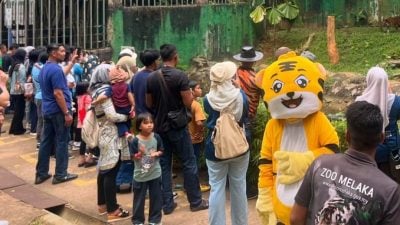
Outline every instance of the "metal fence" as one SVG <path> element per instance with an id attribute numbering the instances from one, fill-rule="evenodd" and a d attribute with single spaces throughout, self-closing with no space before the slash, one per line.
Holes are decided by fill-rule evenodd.
<path id="1" fill-rule="evenodd" d="M 188 5 L 209 4 L 225 4 L 237 2 L 237 0 L 187 0 L 123 0 L 122 3 L 124 7 L 145 6 L 171 6 Z"/>
<path id="2" fill-rule="evenodd" d="M 106 36 L 107 20 L 107 0 L 1 0 L 0 11 L 1 18 L 0 21 L 0 43 L 16 43 L 26 46 L 30 45 L 35 46 L 42 46 L 51 43 L 60 43 L 77 46 L 87 49 L 103 48 L 107 46 Z"/>

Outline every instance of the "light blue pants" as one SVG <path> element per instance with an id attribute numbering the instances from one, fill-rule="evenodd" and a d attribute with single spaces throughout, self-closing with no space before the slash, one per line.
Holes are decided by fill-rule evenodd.
<path id="1" fill-rule="evenodd" d="M 249 152 L 244 155 L 233 159 L 221 161 L 216 161 L 206 160 L 207 166 L 208 166 L 209 182 L 211 186 L 211 190 L 209 198 L 209 207 L 208 211 L 209 215 L 209 225 L 225 225 L 226 223 L 225 209 L 226 195 L 226 184 L 227 176 L 229 179 L 229 185 L 231 209 L 231 225 L 248 225 L 248 206 L 246 194 L 246 176 L 249 160 Z"/>

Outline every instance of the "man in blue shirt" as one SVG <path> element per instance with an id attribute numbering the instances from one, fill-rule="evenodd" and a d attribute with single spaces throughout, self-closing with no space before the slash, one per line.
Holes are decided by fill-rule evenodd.
<path id="1" fill-rule="evenodd" d="M 55 174 L 51 183 L 56 184 L 68 181 L 79 177 L 75 174 L 70 174 L 67 172 L 68 164 L 68 151 L 69 131 L 72 123 L 71 102 L 71 98 L 64 73 L 59 63 L 63 61 L 65 57 L 65 47 L 60 44 L 52 44 L 47 47 L 48 61 L 43 67 L 39 76 L 39 81 L 42 92 L 42 109 L 44 124 L 36 169 L 35 184 L 39 184 L 50 178 L 51 174 L 48 173 L 49 169 L 50 153 L 53 147 L 56 146 L 55 157 L 56 155 L 56 163 Z M 75 51 L 72 60 L 68 63 L 73 63 L 78 58 Z"/>

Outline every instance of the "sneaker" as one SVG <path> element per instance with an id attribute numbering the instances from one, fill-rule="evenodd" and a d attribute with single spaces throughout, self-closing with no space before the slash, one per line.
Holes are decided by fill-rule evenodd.
<path id="1" fill-rule="evenodd" d="M 41 177 L 37 176 L 36 175 L 34 184 L 37 185 L 42 183 L 47 180 L 53 175 L 49 174 L 45 175 L 47 176 Z"/>
<path id="2" fill-rule="evenodd" d="M 76 147 L 80 147 L 81 143 L 82 142 L 73 142 L 73 146 Z"/>
<path id="3" fill-rule="evenodd" d="M 160 223 L 148 223 L 148 225 L 162 225 L 161 221 Z"/>
<path id="4" fill-rule="evenodd" d="M 76 174 L 69 174 L 69 172 L 66 176 L 62 177 L 61 178 L 57 177 L 54 176 L 52 182 L 52 184 L 57 184 L 73 180 L 77 178 L 79 176 Z"/>
<path id="5" fill-rule="evenodd" d="M 117 213 L 113 212 L 114 213 L 109 213 L 107 216 L 107 222 L 113 222 L 121 220 L 130 218 L 131 217 L 128 211 L 121 208 L 119 208 Z"/>
<path id="6" fill-rule="evenodd" d="M 37 151 L 39 151 L 40 147 L 40 143 L 37 143 L 36 148 Z"/>
<path id="7" fill-rule="evenodd" d="M 206 184 L 200 184 L 200 188 L 201 192 L 207 192 L 211 189 L 210 185 Z"/>
<path id="8" fill-rule="evenodd" d="M 173 192 L 173 199 L 176 199 L 178 197 L 178 193 L 177 192 Z"/>
<path id="9" fill-rule="evenodd" d="M 171 209 L 167 209 L 165 208 L 163 209 L 164 215 L 168 215 L 172 213 L 175 209 L 177 207 L 177 203 L 175 202 L 174 201 Z"/>
<path id="10" fill-rule="evenodd" d="M 30 132 L 30 135 L 35 136 L 38 134 L 35 132 Z"/>
<path id="11" fill-rule="evenodd" d="M 195 207 L 190 207 L 190 209 L 192 212 L 196 212 L 202 210 L 208 209 L 209 208 L 209 204 L 208 200 L 203 199 L 199 206 Z"/>

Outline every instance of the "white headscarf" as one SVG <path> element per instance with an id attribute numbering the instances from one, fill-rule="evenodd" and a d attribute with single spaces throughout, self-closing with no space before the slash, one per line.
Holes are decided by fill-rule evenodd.
<path id="1" fill-rule="evenodd" d="M 367 74 L 366 80 L 367 86 L 362 95 L 356 98 L 356 101 L 366 101 L 379 107 L 381 111 L 383 118 L 383 131 L 389 123 L 389 115 L 392 105 L 394 101 L 395 95 L 390 93 L 389 92 L 388 76 L 384 69 L 379 67 L 372 67 Z"/>
<path id="2" fill-rule="evenodd" d="M 218 63 L 210 68 L 210 76 L 211 84 L 209 93 L 207 94 L 207 98 L 210 105 L 215 111 L 219 111 L 226 110 L 234 115 L 237 122 L 241 119 L 243 111 L 243 98 L 241 94 L 240 89 L 235 87 L 232 83 L 232 79 L 235 74 L 237 70 L 237 66 L 233 62 L 227 61 L 226 62 Z"/>

